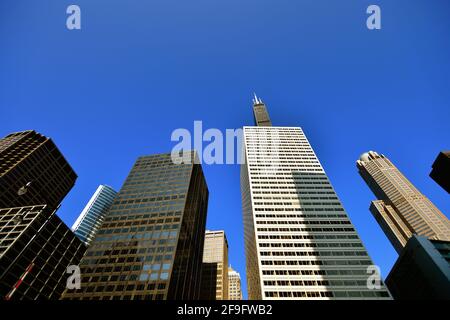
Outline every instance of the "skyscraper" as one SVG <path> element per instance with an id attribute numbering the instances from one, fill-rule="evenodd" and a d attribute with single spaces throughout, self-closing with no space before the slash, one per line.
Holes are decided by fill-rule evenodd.
<path id="1" fill-rule="evenodd" d="M 80 290 L 66 290 L 62 299 L 108 300 L 198 299 L 200 292 L 202 260 L 208 199 L 208 190 L 201 166 L 198 161 L 180 164 L 173 164 L 170 154 L 158 154 L 138 158 L 128 176 L 80 264 L 82 276 Z M 194 158 L 194 152 L 190 152 L 189 157 Z"/>
<path id="2" fill-rule="evenodd" d="M 43 205 L 36 205 L 1 209 L 0 210 L 0 298 L 7 300 L 59 299 L 64 290 L 69 274 L 65 272 L 68 266 L 78 264 L 86 250 L 85 246 L 73 233 L 56 214 L 55 210 Z"/>
<path id="3" fill-rule="evenodd" d="M 0 140 L 0 208 L 5 208 L 45 204 L 49 207 L 55 209 L 73 186 L 76 180 L 77 176 L 62 154 L 50 138 L 44 136 L 32 130 L 13 133 Z"/>
<path id="4" fill-rule="evenodd" d="M 229 265 L 228 272 L 228 276 L 229 296 L 229 300 L 242 300 L 241 280 L 240 276 L 241 275 L 230 266 Z"/>
<path id="5" fill-rule="evenodd" d="M 263 103 L 261 99 L 256 96 L 256 94 L 254 94 L 253 104 L 254 125 L 257 126 L 272 126 L 272 125 L 267 109 L 266 105 Z"/>
<path id="6" fill-rule="evenodd" d="M 265 122 L 265 126 L 244 127 L 244 147 L 245 163 L 241 167 L 241 182 L 245 240 L 248 299 L 390 299 L 390 295 L 384 285 L 377 288 L 368 285 L 368 267 L 373 264 L 331 185 L 322 167 L 301 128 L 297 127 L 270 127 Z M 261 99 L 255 98 L 254 108 L 263 105 Z"/>
<path id="7" fill-rule="evenodd" d="M 448 193 L 450 193 L 450 151 L 441 151 L 432 166 L 432 170 L 430 174 L 430 177 L 444 189 Z"/>
<path id="8" fill-rule="evenodd" d="M 117 194 L 115 190 L 108 186 L 104 185 L 100 185 L 95 192 L 77 219 L 72 227 L 72 229 L 77 237 L 81 239 L 86 245 L 89 245 L 96 234 L 98 229 L 103 221 L 105 215 L 111 206 Z"/>
<path id="9" fill-rule="evenodd" d="M 7 299 L 58 299 L 65 288 L 67 277 L 66 268 L 71 265 L 77 265 L 86 250 L 85 246 L 59 218 L 55 212 L 60 203 L 75 183 L 76 174 L 53 142 L 35 131 L 25 131 L 11 134 L 0 140 L 0 297 Z"/>
<path id="10" fill-rule="evenodd" d="M 422 236 L 413 235 L 408 241 L 392 269 L 386 279 L 386 283 L 390 291 L 395 299 L 403 300 L 408 299 L 431 299 L 450 300 L 450 241 L 432 240 Z"/>
<path id="11" fill-rule="evenodd" d="M 207 230 L 205 234 L 205 240 L 203 254 L 202 279 L 201 299 L 206 300 L 228 300 L 228 245 L 224 230 L 212 231 Z"/>
<path id="12" fill-rule="evenodd" d="M 414 186 L 394 165 L 388 158 L 373 151 L 370 151 L 363 154 L 357 162 L 357 167 L 361 176 L 379 200 L 373 201 L 370 207 L 371 212 L 396 250 L 400 253 L 408 240 L 414 234 L 421 235 L 432 239 L 450 241 L 450 222 L 437 207 L 435 207 L 431 201 L 418 191 Z"/>

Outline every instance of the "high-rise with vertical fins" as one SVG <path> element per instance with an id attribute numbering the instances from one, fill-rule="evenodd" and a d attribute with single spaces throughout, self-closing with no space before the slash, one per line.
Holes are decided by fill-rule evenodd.
<path id="1" fill-rule="evenodd" d="M 361 176 L 365 181 L 378 199 L 370 204 L 370 210 L 373 215 L 396 250 L 400 253 L 410 237 L 414 234 L 436 240 L 450 241 L 450 223 L 443 213 L 408 180 L 388 158 L 383 155 L 373 151 L 362 154 L 357 163 L 357 167 Z"/>
<path id="2" fill-rule="evenodd" d="M 255 126 L 244 126 L 243 144 L 245 163 L 241 165 L 241 188 L 243 211 L 248 299 L 392 299 L 383 282 L 373 285 L 370 280 L 368 270 L 373 263 L 338 198 L 327 176 L 304 133 L 300 127 L 273 127 L 265 104 L 255 95 L 253 102 Z"/>

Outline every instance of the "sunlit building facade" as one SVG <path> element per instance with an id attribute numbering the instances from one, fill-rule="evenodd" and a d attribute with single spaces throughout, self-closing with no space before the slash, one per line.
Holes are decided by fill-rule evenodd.
<path id="1" fill-rule="evenodd" d="M 241 284 L 241 279 L 240 274 L 236 271 L 230 266 L 229 265 L 228 272 L 228 278 L 229 296 L 229 300 L 243 300 Z"/>
<path id="2" fill-rule="evenodd" d="M 203 255 L 202 286 L 201 295 L 201 299 L 206 300 L 228 300 L 228 243 L 224 230 L 214 231 L 207 230 L 205 234 L 205 239 Z"/>
<path id="3" fill-rule="evenodd" d="M 383 155 L 372 151 L 363 154 L 357 162 L 357 167 L 360 174 L 378 199 L 372 202 L 370 208 L 371 212 L 398 253 L 400 253 L 410 237 L 414 234 L 437 240 L 450 241 L 450 222 L 444 214 L 408 180 L 388 158 Z"/>
<path id="4" fill-rule="evenodd" d="M 349 219 L 311 146 L 301 128 L 297 127 L 272 127 L 264 120 L 265 126 L 243 127 L 245 164 L 241 165 L 241 186 L 245 240 L 247 285 L 248 296 L 249 300 L 260 299 L 390 299 L 390 295 L 383 283 L 378 289 L 367 286 L 368 274 L 366 269 L 373 264 L 354 227 Z M 262 100 L 255 98 L 254 105 L 261 107 Z M 259 122 L 256 116 L 255 125 Z"/>
<path id="5" fill-rule="evenodd" d="M 128 176 L 90 246 L 81 262 L 81 289 L 66 290 L 62 299 L 85 300 L 199 300 L 201 279 L 202 261 L 208 199 L 208 191 L 201 165 L 196 162 L 174 164 L 169 153 L 139 157 Z M 190 158 L 196 157 L 192 151 Z"/>

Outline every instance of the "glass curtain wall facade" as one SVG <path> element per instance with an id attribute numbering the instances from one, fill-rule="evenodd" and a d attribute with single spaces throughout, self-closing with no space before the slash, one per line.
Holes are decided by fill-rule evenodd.
<path id="1" fill-rule="evenodd" d="M 188 164 L 173 164 L 170 154 L 160 154 L 138 158 L 116 198 L 110 210 L 81 263 L 82 281 L 80 290 L 66 290 L 62 299 L 113 300 L 152 300 L 175 299 L 198 299 L 200 294 L 202 259 L 208 199 L 208 190 L 201 166 L 195 162 Z M 192 151 L 189 157 L 196 157 Z"/>
<path id="2" fill-rule="evenodd" d="M 52 208 L 56 209 L 69 191 L 75 183 L 77 176 L 71 167 L 57 147 L 50 138 L 44 136 L 34 131 L 24 131 L 11 134 L 0 140 L 0 208 L 8 208 L 40 204 L 44 204 Z"/>
<path id="3" fill-rule="evenodd" d="M 86 249 L 85 245 L 80 241 L 56 214 L 53 210 L 44 205 L 0 209 L 0 258 L 0 297 L 6 300 L 17 299 L 21 300 L 50 299 L 59 299 L 65 288 L 68 275 L 65 269 L 71 265 L 78 265 Z"/>
<path id="4" fill-rule="evenodd" d="M 86 249 L 84 245 L 60 219 L 55 213 L 60 203 L 73 186 L 77 177 L 75 173 L 51 139 L 31 130 L 11 134 L 0 140 L 0 297 L 7 300 L 18 299 L 58 299 L 63 291 L 69 276 L 65 271 L 68 266 L 78 264 Z"/>

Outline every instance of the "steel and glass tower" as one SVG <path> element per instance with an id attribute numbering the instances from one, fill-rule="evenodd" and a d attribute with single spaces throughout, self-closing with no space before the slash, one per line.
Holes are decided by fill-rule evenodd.
<path id="1" fill-rule="evenodd" d="M 201 165 L 194 161 L 195 153 L 191 151 L 188 156 L 192 159 L 189 163 L 176 164 L 172 161 L 171 154 L 164 154 L 145 156 L 138 158 L 128 176 L 90 246 L 80 264 L 82 277 L 81 289 L 67 290 L 62 299 L 87 300 L 137 300 L 198 299 L 200 294 L 202 260 L 208 199 L 208 191 Z"/>
<path id="2" fill-rule="evenodd" d="M 415 234 L 436 240 L 450 241 L 450 222 L 446 217 L 430 200 L 417 190 L 414 186 L 394 165 L 388 158 L 373 151 L 370 151 L 363 154 L 357 162 L 357 167 L 361 176 L 379 200 L 372 201 L 370 208 L 371 212 L 376 219 L 396 250 L 400 253 L 410 237 Z"/>
<path id="3" fill-rule="evenodd" d="M 44 204 L 51 208 L 56 209 L 69 191 L 74 185 L 77 178 L 76 174 L 57 147 L 51 139 L 32 130 L 12 133 L 0 140 L 0 208 L 16 207 L 40 204 Z"/>
<path id="4" fill-rule="evenodd" d="M 247 286 L 249 299 L 390 299 L 390 295 L 383 284 L 378 288 L 368 287 L 368 266 L 373 264 L 339 200 L 326 174 L 301 128 L 297 127 L 272 127 L 271 123 L 264 104 L 259 98 L 255 97 L 254 101 L 255 127 L 244 127 L 244 146 L 245 163 L 241 167 L 241 184 L 245 238 Z"/>
<path id="5" fill-rule="evenodd" d="M 11 134 L 0 140 L 0 299 L 14 300 L 59 299 L 65 288 L 68 275 L 65 270 L 69 266 L 78 264 L 86 249 L 84 245 L 55 213 L 63 199 L 73 186 L 77 177 L 74 171 L 51 139 L 31 130 Z"/>
<path id="6" fill-rule="evenodd" d="M 80 238 L 87 246 L 91 243 L 103 221 L 105 216 L 112 204 L 117 194 L 115 190 L 106 185 L 100 185 L 95 192 L 77 219 L 72 227 L 72 229 L 77 237 Z"/>

